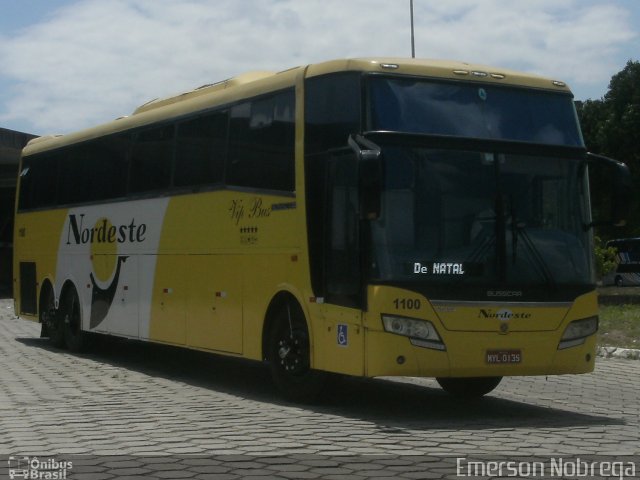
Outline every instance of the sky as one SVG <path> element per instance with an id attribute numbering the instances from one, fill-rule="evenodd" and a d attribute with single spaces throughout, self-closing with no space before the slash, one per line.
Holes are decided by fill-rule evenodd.
<path id="1" fill-rule="evenodd" d="M 278 70 L 337 58 L 411 56 L 409 0 L 0 0 L 0 127 L 36 134 L 65 133 L 99 124 L 129 113 L 150 99 L 167 96 L 254 70 Z M 414 0 L 416 57 L 457 60 L 531 72 L 568 82 L 578 100 L 597 99 L 605 96 L 610 79 L 631 60 L 640 60 L 640 0 Z"/>

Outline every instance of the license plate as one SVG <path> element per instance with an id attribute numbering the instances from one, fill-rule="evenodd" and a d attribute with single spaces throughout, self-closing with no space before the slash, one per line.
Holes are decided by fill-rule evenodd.
<path id="1" fill-rule="evenodd" d="M 486 352 L 486 362 L 489 364 L 516 364 L 521 363 L 522 357 L 521 350 L 490 350 Z"/>

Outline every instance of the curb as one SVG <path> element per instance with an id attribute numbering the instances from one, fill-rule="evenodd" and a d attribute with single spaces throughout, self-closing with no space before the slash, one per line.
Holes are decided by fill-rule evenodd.
<path id="1" fill-rule="evenodd" d="M 618 358 L 634 360 L 640 360 L 640 349 L 632 349 L 626 348 L 601 346 L 597 348 L 596 353 L 598 357 L 609 358 Z"/>

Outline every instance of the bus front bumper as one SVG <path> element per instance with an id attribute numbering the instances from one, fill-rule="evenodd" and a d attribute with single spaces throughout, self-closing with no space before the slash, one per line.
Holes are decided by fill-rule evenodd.
<path id="1" fill-rule="evenodd" d="M 413 345 L 409 338 L 384 332 L 368 330 L 366 334 L 366 376 L 474 377 L 479 376 L 513 376 L 571 374 L 588 373 L 594 370 L 596 341 L 595 335 L 586 338 L 583 343 L 568 348 L 558 349 L 560 334 L 556 331 L 532 332 L 512 332 L 505 336 L 492 332 L 455 332 L 445 338 L 445 351 Z"/>

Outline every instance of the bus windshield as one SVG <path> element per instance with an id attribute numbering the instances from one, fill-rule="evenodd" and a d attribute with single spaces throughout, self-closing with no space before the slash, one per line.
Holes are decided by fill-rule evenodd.
<path id="1" fill-rule="evenodd" d="M 590 236 L 585 226 L 590 223 L 586 170 L 580 160 L 539 155 L 523 155 L 481 151 L 390 145 L 380 142 L 384 163 L 384 185 L 381 216 L 371 223 L 372 254 L 371 267 L 374 280 L 385 282 L 418 282 L 437 285 L 452 284 L 483 286 L 494 285 L 533 285 L 547 287 L 563 285 L 587 285 L 593 283 L 593 271 L 590 253 Z"/>
<path id="2" fill-rule="evenodd" d="M 369 125 L 371 131 L 389 131 L 482 139 L 503 140 L 543 144 L 582 147 L 583 141 L 578 124 L 572 97 L 568 94 L 493 85 L 456 82 L 448 82 L 409 78 L 373 76 L 369 80 L 370 110 Z"/>

